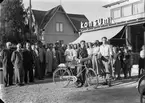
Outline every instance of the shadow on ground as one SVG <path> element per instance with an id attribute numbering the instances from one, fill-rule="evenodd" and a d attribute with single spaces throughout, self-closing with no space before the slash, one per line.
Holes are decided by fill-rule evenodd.
<path id="1" fill-rule="evenodd" d="M 133 79 L 128 79 L 124 80 L 116 81 L 116 83 L 114 83 L 112 87 L 108 88 L 109 87 L 94 89 L 93 88 L 89 90 L 86 89 L 85 91 L 81 91 L 69 94 L 67 98 L 67 101 L 69 101 L 69 103 L 140 103 L 139 100 L 139 93 L 137 91 L 136 87 L 137 81 L 136 83 L 137 78 L 131 78 Z"/>

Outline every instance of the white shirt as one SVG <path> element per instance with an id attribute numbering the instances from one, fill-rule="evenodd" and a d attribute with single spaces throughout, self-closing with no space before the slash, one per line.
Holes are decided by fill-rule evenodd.
<path id="1" fill-rule="evenodd" d="M 145 51 L 143 50 L 140 51 L 140 56 L 141 58 L 145 58 Z"/>
<path id="2" fill-rule="evenodd" d="M 107 44 L 103 45 L 101 45 L 100 48 L 100 54 L 103 56 L 111 56 L 113 54 L 111 46 Z"/>
<path id="3" fill-rule="evenodd" d="M 73 57 L 77 57 L 77 51 L 73 49 L 72 50 L 72 55 Z"/>
<path id="4" fill-rule="evenodd" d="M 101 47 L 94 47 L 93 50 L 93 55 L 99 54 L 100 48 Z"/>
<path id="5" fill-rule="evenodd" d="M 72 61 L 73 56 L 73 52 L 72 49 L 66 49 L 65 53 L 66 59 L 66 61 Z"/>
<path id="6" fill-rule="evenodd" d="M 93 48 L 87 48 L 88 55 L 92 55 L 93 53 Z"/>

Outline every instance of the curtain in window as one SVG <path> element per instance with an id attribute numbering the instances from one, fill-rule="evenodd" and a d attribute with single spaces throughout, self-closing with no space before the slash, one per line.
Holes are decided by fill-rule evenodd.
<path id="1" fill-rule="evenodd" d="M 132 6 L 130 5 L 128 6 L 122 7 L 122 16 L 128 16 L 132 15 Z"/>
<path id="2" fill-rule="evenodd" d="M 118 18 L 121 17 L 121 9 L 116 9 L 114 10 L 113 11 L 113 16 L 114 18 Z"/>
<path id="3" fill-rule="evenodd" d="M 63 32 L 63 25 L 64 24 L 60 23 L 60 32 Z"/>
<path id="4" fill-rule="evenodd" d="M 133 4 L 133 14 L 136 14 L 144 12 L 144 7 L 143 3 L 136 3 L 138 4 Z"/>
<path id="5" fill-rule="evenodd" d="M 56 31 L 59 32 L 59 23 L 56 23 Z"/>

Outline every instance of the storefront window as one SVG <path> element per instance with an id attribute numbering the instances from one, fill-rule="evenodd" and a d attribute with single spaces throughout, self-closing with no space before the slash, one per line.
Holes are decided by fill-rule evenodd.
<path id="1" fill-rule="evenodd" d="M 112 14 L 113 18 L 117 18 L 121 17 L 121 8 L 118 8 L 113 10 L 112 11 L 113 16 Z"/>
<path id="2" fill-rule="evenodd" d="M 132 15 L 132 5 L 130 5 L 122 7 L 122 16 L 128 16 Z"/>
<path id="3" fill-rule="evenodd" d="M 135 3 L 137 4 L 133 4 L 133 14 L 138 14 L 144 12 L 144 7 L 143 3 Z"/>

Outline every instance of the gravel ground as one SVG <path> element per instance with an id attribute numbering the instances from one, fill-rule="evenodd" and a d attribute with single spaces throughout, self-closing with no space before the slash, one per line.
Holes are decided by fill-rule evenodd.
<path id="1" fill-rule="evenodd" d="M 71 85 L 66 88 L 62 88 L 54 84 L 51 79 L 45 79 L 47 80 L 39 81 L 35 82 L 35 84 L 29 84 L 24 86 L 18 87 L 20 86 L 14 86 L 8 87 L 3 89 L 2 94 L 3 92 L 3 98 L 5 101 L 5 103 L 96 103 L 98 101 L 97 103 L 140 103 L 138 102 L 138 97 L 139 97 L 135 88 L 136 83 L 136 79 L 130 79 L 123 81 L 117 81 L 112 84 L 115 85 L 109 88 L 105 86 L 99 86 L 99 89 L 97 90 L 93 89 L 93 87 L 88 87 L 76 88 L 72 85 Z M 121 102 L 117 102 L 115 101 L 121 97 L 124 98 L 129 94 L 129 90 L 130 92 L 131 90 L 132 94 L 128 100 L 127 102 L 123 102 L 123 101 L 124 100 L 120 99 Z M 137 101 L 137 102 L 128 102 L 133 99 L 130 99 L 135 96 L 136 97 L 134 101 Z M 103 99 L 104 97 L 105 99 L 105 100 Z M 128 88 L 130 89 L 125 89 Z M 107 101 L 109 100 L 110 102 Z M 121 90 L 121 94 L 120 92 Z M 114 101 L 116 102 L 112 102 Z M 115 92 L 116 91 L 118 92 Z"/>
<path id="2" fill-rule="evenodd" d="M 3 92 L 3 98 L 5 101 L 5 103 L 69 103 L 66 101 L 70 98 L 66 96 L 70 94 L 68 93 L 72 93 L 78 91 L 83 91 L 87 89 L 85 88 L 80 88 L 76 89 L 76 88 L 72 86 L 65 88 L 61 88 L 48 80 L 49 79 L 42 81 L 37 81 L 36 84 L 31 84 L 19 87 L 20 86 L 14 86 L 8 87 L 3 89 L 2 94 Z"/>

